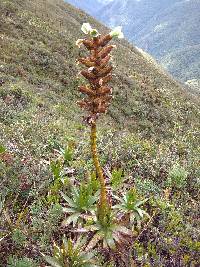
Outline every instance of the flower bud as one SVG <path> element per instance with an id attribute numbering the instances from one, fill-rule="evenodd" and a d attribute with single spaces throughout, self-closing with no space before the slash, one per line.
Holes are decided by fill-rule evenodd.
<path id="1" fill-rule="evenodd" d="M 108 46 L 104 48 L 98 53 L 98 58 L 99 56 L 102 60 L 103 59 L 108 56 L 108 55 L 111 51 L 112 49 L 116 47 L 115 45 L 112 45 Z"/>
<path id="2" fill-rule="evenodd" d="M 85 86 L 79 86 L 79 91 L 82 93 L 84 93 L 90 96 L 94 96 L 95 94 L 95 92 L 89 88 Z"/>
<path id="3" fill-rule="evenodd" d="M 95 79 L 96 77 L 93 73 L 83 70 L 79 73 L 87 79 L 90 80 L 91 79 Z"/>
<path id="4" fill-rule="evenodd" d="M 104 36 L 99 39 L 98 44 L 98 45 L 103 47 L 107 45 L 112 39 L 112 36 L 109 34 L 108 34 Z"/>
<path id="5" fill-rule="evenodd" d="M 79 62 L 86 66 L 86 67 L 90 67 L 89 68 L 94 66 L 95 64 L 95 62 L 92 62 L 89 57 L 85 58 L 79 58 L 78 61 Z"/>
<path id="6" fill-rule="evenodd" d="M 102 68 L 106 66 L 111 59 L 111 57 L 112 56 L 108 55 L 106 57 L 98 62 L 98 65 Z"/>
<path id="7" fill-rule="evenodd" d="M 90 40 L 83 40 L 82 42 L 85 47 L 89 50 L 92 50 L 94 47 L 94 43 Z"/>
<path id="8" fill-rule="evenodd" d="M 108 94 L 112 94 L 112 89 L 110 87 L 106 86 L 103 86 L 99 88 L 97 92 L 99 94 L 103 95 Z"/>
<path id="9" fill-rule="evenodd" d="M 101 86 L 106 84 L 107 83 L 112 79 L 112 75 L 110 74 L 104 77 L 99 80 L 99 85 L 101 85 Z"/>
<path id="10" fill-rule="evenodd" d="M 112 71 L 113 67 L 112 66 L 108 66 L 102 69 L 97 73 L 97 77 L 103 77 L 110 73 Z"/>

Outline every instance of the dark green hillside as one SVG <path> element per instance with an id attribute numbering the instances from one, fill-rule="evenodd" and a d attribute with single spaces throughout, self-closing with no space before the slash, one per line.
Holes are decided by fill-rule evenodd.
<path id="1" fill-rule="evenodd" d="M 77 179 L 78 183 L 87 179 L 92 169 L 88 139 L 88 129 L 82 122 L 82 112 L 76 104 L 80 97 L 76 87 L 84 81 L 78 76 L 79 68 L 76 64 L 76 59 L 81 53 L 75 45 L 76 40 L 82 36 L 80 29 L 83 22 L 89 22 L 103 32 L 108 30 L 92 18 L 60 0 L 15 0 L 0 0 L 0 266 L 34 267 L 43 266 L 40 252 L 50 254 L 53 241 L 59 241 L 63 233 L 68 233 L 61 224 L 63 218 L 59 191 L 66 186 L 60 178 L 60 172 L 66 180 Z M 170 261 L 173 257 L 176 266 L 177 262 L 194 264 L 198 264 L 198 251 L 199 247 L 197 225 L 197 210 L 199 183 L 199 99 L 185 92 L 174 80 L 147 57 L 143 56 L 137 49 L 125 41 L 116 41 L 118 48 L 113 54 L 116 75 L 113 81 L 113 89 L 114 99 L 107 115 L 102 119 L 99 128 L 99 138 L 100 152 L 105 171 L 122 170 L 128 187 L 135 186 L 142 197 L 148 197 L 149 201 L 146 208 L 152 217 L 151 221 L 137 237 L 133 250 L 134 257 L 137 264 L 149 264 L 155 255 L 156 266 L 170 266 Z M 99 258 L 103 267 L 103 260 L 103 256 Z M 175 242 L 178 236 L 181 242 Z"/>

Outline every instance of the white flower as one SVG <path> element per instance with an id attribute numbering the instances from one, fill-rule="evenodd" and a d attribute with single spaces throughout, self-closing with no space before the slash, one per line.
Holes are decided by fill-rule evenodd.
<path id="1" fill-rule="evenodd" d="M 81 30 L 86 34 L 89 34 L 93 37 L 97 37 L 99 34 L 97 30 L 91 27 L 92 26 L 88 23 L 83 23 L 82 28 L 81 26 Z"/>
<path id="2" fill-rule="evenodd" d="M 92 30 L 92 28 L 90 24 L 88 23 L 83 23 L 82 28 L 81 26 L 81 30 L 86 34 L 89 34 Z"/>
<path id="3" fill-rule="evenodd" d="M 120 26 L 119 26 L 115 28 L 110 32 L 110 34 L 113 38 L 116 37 L 120 39 L 124 38 L 124 35 L 122 31 L 122 27 Z"/>
<path id="4" fill-rule="evenodd" d="M 92 67 L 91 67 L 87 70 L 90 72 L 91 72 L 96 68 Z"/>

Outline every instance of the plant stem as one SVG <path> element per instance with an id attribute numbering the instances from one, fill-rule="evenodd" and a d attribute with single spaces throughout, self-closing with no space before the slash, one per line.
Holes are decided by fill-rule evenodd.
<path id="1" fill-rule="evenodd" d="M 101 189 L 100 196 L 99 208 L 98 212 L 99 218 L 101 221 L 104 221 L 109 205 L 107 197 L 107 193 L 104 175 L 103 174 L 102 168 L 100 164 L 98 155 L 97 150 L 97 131 L 96 122 L 94 122 L 91 126 L 91 148 L 92 156 L 94 164 L 100 183 L 100 191 Z"/>

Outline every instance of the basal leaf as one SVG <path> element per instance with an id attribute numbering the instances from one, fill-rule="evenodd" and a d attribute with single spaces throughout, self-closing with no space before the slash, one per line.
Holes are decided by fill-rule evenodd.
<path id="1" fill-rule="evenodd" d="M 67 195 L 62 192 L 61 191 L 61 195 L 68 204 L 70 207 L 76 208 L 76 205 L 73 200 L 68 197 Z"/>
<path id="2" fill-rule="evenodd" d="M 55 259 L 53 257 L 47 256 L 43 254 L 42 255 L 43 257 L 46 262 L 52 266 L 50 267 L 62 267 L 62 265 Z"/>

